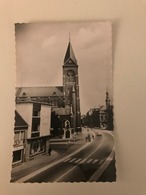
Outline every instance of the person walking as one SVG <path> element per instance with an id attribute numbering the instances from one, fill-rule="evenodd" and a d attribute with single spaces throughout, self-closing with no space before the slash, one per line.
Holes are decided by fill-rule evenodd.
<path id="1" fill-rule="evenodd" d="M 86 143 L 88 141 L 88 137 L 86 135 L 85 140 L 86 138 Z"/>
<path id="2" fill-rule="evenodd" d="M 51 155 L 52 149 L 53 148 L 49 148 L 49 157 Z"/>

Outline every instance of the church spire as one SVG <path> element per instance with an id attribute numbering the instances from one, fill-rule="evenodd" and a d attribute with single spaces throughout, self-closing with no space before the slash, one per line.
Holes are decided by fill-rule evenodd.
<path id="1" fill-rule="evenodd" d="M 74 53 L 72 47 L 70 40 L 70 32 L 69 34 L 69 41 L 66 53 L 64 60 L 64 64 L 65 63 L 70 59 L 76 64 L 77 64 L 77 61 Z"/>
<path id="2" fill-rule="evenodd" d="M 70 41 L 70 31 L 69 33 L 69 43 Z"/>

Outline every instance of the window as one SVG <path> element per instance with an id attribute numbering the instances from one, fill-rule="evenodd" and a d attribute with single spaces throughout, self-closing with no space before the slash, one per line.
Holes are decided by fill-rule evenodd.
<path id="1" fill-rule="evenodd" d="M 32 132 L 35 131 L 39 131 L 40 127 L 40 118 L 33 118 L 32 121 Z"/>
<path id="2" fill-rule="evenodd" d="M 14 144 L 18 145 L 22 145 L 24 142 L 25 136 L 24 131 L 17 131 L 19 132 L 15 132 L 14 140 Z"/>
<path id="3" fill-rule="evenodd" d="M 20 139 L 23 140 L 24 140 L 25 137 L 24 132 L 25 131 L 21 131 Z"/>
<path id="4" fill-rule="evenodd" d="M 31 143 L 30 150 L 30 155 L 36 154 L 42 152 L 46 151 L 45 150 L 45 140 L 35 140 Z"/>
<path id="5" fill-rule="evenodd" d="M 21 161 L 21 154 L 22 150 L 18 150 L 18 151 L 13 152 L 13 163 L 16 162 Z"/>
<path id="6" fill-rule="evenodd" d="M 41 104 L 35 103 L 33 105 L 33 116 L 40 116 Z"/>
<path id="7" fill-rule="evenodd" d="M 19 141 L 19 136 L 20 132 L 15 132 L 14 141 L 14 143 L 18 143 L 16 142 Z"/>

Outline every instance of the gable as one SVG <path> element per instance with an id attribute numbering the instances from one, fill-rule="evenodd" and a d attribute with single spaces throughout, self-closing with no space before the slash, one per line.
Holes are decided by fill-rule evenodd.
<path id="1" fill-rule="evenodd" d="M 28 128 L 28 124 L 26 122 L 16 110 L 15 112 L 15 128 L 13 129 L 17 130 L 22 129 L 27 129 Z"/>

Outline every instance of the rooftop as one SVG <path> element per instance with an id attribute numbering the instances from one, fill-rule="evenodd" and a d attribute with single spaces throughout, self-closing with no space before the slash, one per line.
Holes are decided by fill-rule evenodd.
<path id="1" fill-rule="evenodd" d="M 16 110 L 15 112 L 15 130 L 18 130 L 24 128 L 22 129 L 27 129 L 28 128 L 28 124 L 26 122 Z"/>
<path id="2" fill-rule="evenodd" d="M 64 64 L 65 63 L 69 60 L 71 59 L 76 65 L 77 63 L 77 61 L 74 53 L 72 47 L 71 42 L 69 42 L 66 53 L 64 60 Z"/>
<path id="3" fill-rule="evenodd" d="M 39 97 L 54 96 L 63 96 L 63 86 L 55 86 L 53 87 L 16 87 L 16 97 L 37 97 L 41 96 Z"/>

